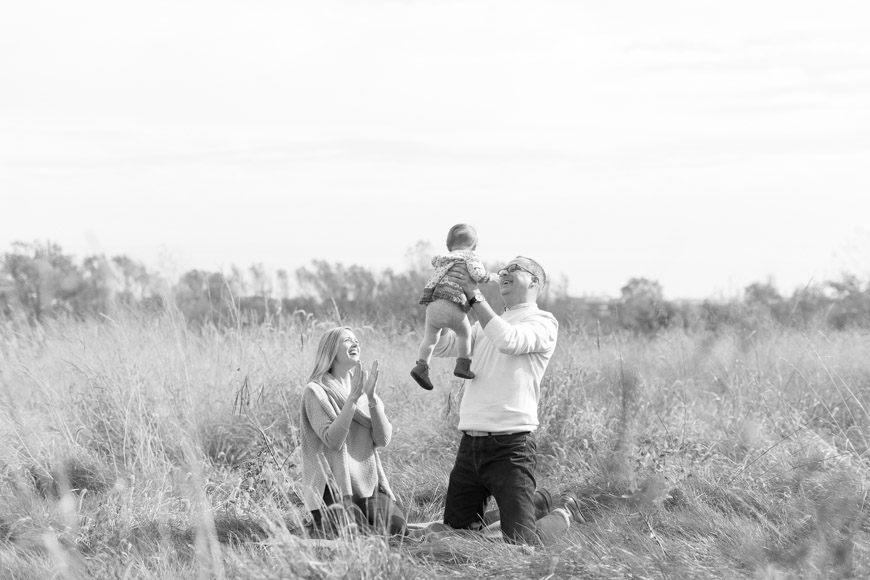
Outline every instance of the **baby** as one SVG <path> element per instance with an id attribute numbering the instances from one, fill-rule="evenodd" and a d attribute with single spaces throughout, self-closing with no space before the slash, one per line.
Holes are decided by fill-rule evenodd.
<path id="1" fill-rule="evenodd" d="M 429 365 L 435 345 L 440 337 L 442 329 L 449 328 L 455 332 L 459 352 L 463 354 L 457 358 L 454 372 L 455 376 L 466 379 L 474 378 L 474 373 L 470 370 L 471 358 L 470 338 L 471 326 L 466 314 L 470 308 L 468 300 L 461 288 L 446 275 L 449 269 L 456 263 L 464 263 L 470 276 L 479 283 L 497 281 L 497 275 L 487 273 L 475 251 L 477 246 L 477 233 L 472 226 L 465 224 L 457 224 L 449 230 L 447 241 L 448 254 L 433 257 L 432 264 L 436 269 L 424 287 L 420 303 L 426 306 L 425 333 L 420 345 L 416 365 L 410 373 L 412 377 L 422 388 L 429 390 L 434 389 L 429 376 Z"/>

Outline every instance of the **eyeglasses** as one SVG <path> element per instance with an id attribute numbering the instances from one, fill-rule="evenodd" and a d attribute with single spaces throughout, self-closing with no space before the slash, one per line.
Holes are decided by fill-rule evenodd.
<path id="1" fill-rule="evenodd" d="M 519 265 L 514 263 L 509 265 L 506 267 L 499 270 L 496 274 L 500 277 L 507 274 L 512 273 L 518 270 L 528 273 L 537 279 L 538 275 L 537 274 Z"/>

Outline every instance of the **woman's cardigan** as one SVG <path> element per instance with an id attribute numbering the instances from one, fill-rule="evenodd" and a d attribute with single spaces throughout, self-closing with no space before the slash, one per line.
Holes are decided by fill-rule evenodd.
<path id="1" fill-rule="evenodd" d="M 395 501 L 395 497 L 390 487 L 376 448 L 388 445 L 392 435 L 392 427 L 384 411 L 383 402 L 375 395 L 374 406 L 366 407 L 368 400 L 364 393 L 358 402 L 354 417 L 349 426 L 340 424 L 336 420 L 346 397 L 332 377 L 324 379 L 324 384 L 312 382 L 305 386 L 303 393 L 300 429 L 302 460 L 302 498 L 307 509 L 323 509 L 323 496 L 326 485 L 330 485 L 336 500 L 346 496 L 370 497 L 379 489 Z"/>

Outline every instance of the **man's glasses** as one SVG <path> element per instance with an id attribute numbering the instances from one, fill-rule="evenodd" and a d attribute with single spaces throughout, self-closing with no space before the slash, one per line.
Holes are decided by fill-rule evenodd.
<path id="1" fill-rule="evenodd" d="M 499 270 L 496 274 L 500 277 L 507 274 L 512 273 L 518 270 L 528 273 L 537 279 L 538 275 L 537 274 L 519 265 L 514 263 L 509 265 L 506 267 Z"/>

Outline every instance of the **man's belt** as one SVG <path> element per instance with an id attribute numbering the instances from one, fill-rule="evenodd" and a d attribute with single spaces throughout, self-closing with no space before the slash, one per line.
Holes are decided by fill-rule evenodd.
<path id="1" fill-rule="evenodd" d="M 528 434 L 530 431 L 515 431 L 495 432 L 491 432 L 472 430 L 464 430 L 463 433 L 468 436 L 473 437 L 485 437 L 505 435 Z"/>

